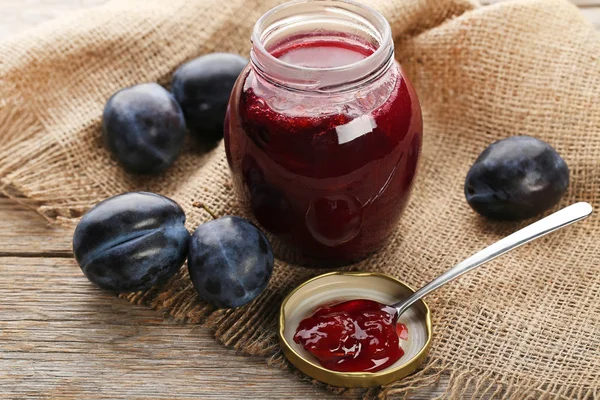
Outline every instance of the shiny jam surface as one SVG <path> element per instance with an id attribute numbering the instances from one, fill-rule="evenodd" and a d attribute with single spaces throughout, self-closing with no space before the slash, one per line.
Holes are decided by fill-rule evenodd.
<path id="1" fill-rule="evenodd" d="M 399 339 L 408 340 L 408 332 L 406 326 L 400 323 L 395 324 L 396 309 L 371 300 L 358 299 L 331 305 L 321 306 L 309 317 L 302 320 L 299 325 L 294 336 L 294 341 L 302 346 L 317 358 L 322 366 L 328 369 L 343 372 L 375 372 L 383 369 L 393 364 L 405 354 L 399 343 Z"/>
<path id="2" fill-rule="evenodd" d="M 225 146 L 237 193 L 262 226 L 300 249 L 303 255 L 325 261 L 353 261 L 364 257 L 381 247 L 392 231 L 407 201 L 415 173 L 421 146 L 422 124 L 420 108 L 414 91 L 404 76 L 399 65 L 395 62 L 383 75 L 367 85 L 350 91 L 329 93 L 293 90 L 273 84 L 249 67 L 242 73 L 234 89 L 225 126 Z M 367 44 L 333 33 L 324 35 L 294 38 L 269 50 L 272 55 L 294 65 L 317 68 L 338 67 L 354 63 L 371 55 L 375 49 Z"/>
<path id="3" fill-rule="evenodd" d="M 374 52 L 374 48 L 364 43 L 357 41 L 350 40 L 346 37 L 342 36 L 333 36 L 326 38 L 319 36 L 314 36 L 310 37 L 301 37 L 297 40 L 291 39 L 277 46 L 270 51 L 272 55 L 289 64 L 306 67 L 319 68 L 329 68 L 345 66 L 349 65 L 364 59 Z"/>

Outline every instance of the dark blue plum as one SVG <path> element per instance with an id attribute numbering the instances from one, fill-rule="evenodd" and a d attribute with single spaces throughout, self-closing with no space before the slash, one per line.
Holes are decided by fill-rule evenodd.
<path id="1" fill-rule="evenodd" d="M 190 239 L 188 266 L 191 279 L 197 292 L 203 300 L 219 308 L 232 308 L 241 306 L 253 300 L 266 288 L 273 270 L 274 258 L 271 246 L 265 235 L 254 225 L 248 220 L 234 216 L 226 216 L 200 225 Z"/>
<path id="2" fill-rule="evenodd" d="M 557 204 L 568 188 L 569 182 L 569 170 L 565 162 L 550 145 L 538 139 L 528 136 L 515 136 L 494 143 L 481 153 L 467 175 L 464 189 L 468 203 L 475 211 L 489 218 L 501 220 L 520 220 L 535 216 Z"/>
<path id="3" fill-rule="evenodd" d="M 211 143 L 220 140 L 223 136 L 224 121 L 227 107 L 231 92 L 238 77 L 249 61 L 239 55 L 228 53 L 212 53 L 197 58 L 181 65 L 173 75 L 171 91 L 183 110 L 188 128 L 195 137 Z"/>
<path id="4" fill-rule="evenodd" d="M 184 225 L 185 215 L 180 206 L 170 199 L 154 193 L 138 192 L 130 192 L 109 198 L 97 204 L 84 215 L 76 228 L 73 239 L 73 249 L 76 260 L 89 280 L 101 288 L 116 292 L 130 292 L 147 289 L 156 284 L 164 282 L 179 270 L 187 256 L 190 235 Z"/>
<path id="5" fill-rule="evenodd" d="M 145 83 L 123 89 L 115 93 L 106 103 L 103 115 L 103 135 L 106 145 L 121 163 L 127 171 L 139 174 L 149 174 L 160 173 L 172 165 L 181 151 L 185 136 L 186 128 L 182 110 L 171 94 L 157 83 Z"/>

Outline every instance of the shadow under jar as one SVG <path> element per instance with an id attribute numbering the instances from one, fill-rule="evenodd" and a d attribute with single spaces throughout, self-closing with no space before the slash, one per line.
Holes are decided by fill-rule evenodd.
<path id="1" fill-rule="evenodd" d="M 225 145 L 237 195 L 262 226 L 291 246 L 282 248 L 278 255 L 296 262 L 332 266 L 362 259 L 382 246 L 394 228 L 410 194 L 422 143 L 422 116 L 416 93 L 395 59 L 390 27 L 384 17 L 369 7 L 347 0 L 300 0 L 284 4 L 269 11 L 256 23 L 252 36 L 251 62 L 240 76 L 233 90 L 225 123 Z"/>

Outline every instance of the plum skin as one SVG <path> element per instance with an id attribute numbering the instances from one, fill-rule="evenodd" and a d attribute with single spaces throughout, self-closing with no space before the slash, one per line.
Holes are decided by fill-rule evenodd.
<path id="1" fill-rule="evenodd" d="M 535 216 L 557 204 L 567 190 L 569 183 L 569 170 L 567 165 L 557 152 L 547 143 L 530 136 L 515 136 L 494 143 L 481 153 L 467 174 L 464 190 L 469 205 L 480 214 L 495 220 L 521 220 Z"/>
<path id="2" fill-rule="evenodd" d="M 226 216 L 208 222 L 199 226 L 190 239 L 188 262 L 189 275 L 199 296 L 205 301 L 219 308 L 233 308 L 241 306 L 253 300 L 266 288 L 273 270 L 274 258 L 270 243 L 264 234 L 256 226 L 246 219 L 235 216 Z"/>
<path id="3" fill-rule="evenodd" d="M 215 142 L 223 138 L 224 121 L 231 92 L 239 75 L 248 63 L 247 59 L 236 54 L 228 53 L 211 53 L 191 60 L 181 65 L 175 72 L 172 79 L 171 90 L 175 98 L 182 108 L 188 128 L 193 135 L 199 139 L 204 139 L 209 142 Z"/>
<path id="4" fill-rule="evenodd" d="M 122 89 L 111 96 L 105 106 L 103 114 L 103 137 L 106 145 L 128 172 L 139 174 L 154 174 L 162 172 L 172 165 L 181 151 L 185 137 L 186 129 L 183 113 L 171 93 L 156 83 L 145 83 Z"/>
<path id="5" fill-rule="evenodd" d="M 190 235 L 184 225 L 185 215 L 180 206 L 172 200 L 158 194 L 143 192 L 130 192 L 111 197 L 97 204 L 84 215 L 76 227 L 73 238 L 73 250 L 75 258 L 87 278 L 100 288 L 119 293 L 123 293 L 144 290 L 167 280 L 177 272 L 183 264 L 187 256 Z"/>

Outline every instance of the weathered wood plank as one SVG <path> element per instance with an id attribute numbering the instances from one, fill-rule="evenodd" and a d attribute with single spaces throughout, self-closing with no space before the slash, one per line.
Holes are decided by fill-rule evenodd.
<path id="1" fill-rule="evenodd" d="M 571 2 L 575 5 L 582 8 L 587 7 L 600 7 L 600 0 L 568 0 Z M 509 1 L 507 0 L 480 0 L 481 4 L 485 5 L 502 2 L 505 1 Z"/>
<path id="2" fill-rule="evenodd" d="M 264 359 L 242 357 L 216 343 L 208 330 L 188 325 L 181 325 L 150 310 L 132 305 L 97 289 L 88 282 L 71 259 L 29 258 L 0 258 L 0 290 L 2 301 L 0 308 L 0 398 L 20 398 L 26 395 L 42 395 L 49 398 L 81 399 L 86 398 L 241 398 L 267 398 L 286 398 L 292 393 L 294 398 L 336 398 L 333 394 L 311 384 L 296 379 L 290 371 L 267 367 Z"/>
<path id="3" fill-rule="evenodd" d="M 8 198 L 0 197 L 0 213 L 1 217 L 0 230 L 0 256 L 46 256 L 71 257 L 71 243 L 72 235 L 70 231 L 59 227 L 49 226 L 43 218 L 25 207 Z"/>
<path id="4" fill-rule="evenodd" d="M 4 0 L 0 0 L 0 38 L 21 32 L 40 23 L 51 20 L 72 11 L 88 8 L 104 3 L 108 0 Z"/>
<path id="5" fill-rule="evenodd" d="M 571 2 L 579 7 L 600 7 L 600 0 L 570 0 Z"/>
<path id="6" fill-rule="evenodd" d="M 582 8 L 580 9 L 583 14 L 586 18 L 588 20 L 593 24 L 596 29 L 600 30 L 600 7 L 595 7 L 591 8 Z"/>
<path id="7" fill-rule="evenodd" d="M 586 7 L 600 7 L 600 0 L 570 0 L 572 3 L 581 8 Z"/>
<path id="8" fill-rule="evenodd" d="M 130 304 L 96 288 L 86 280 L 72 259 L 63 258 L 0 257 L 0 290 L 2 301 L 0 308 L 0 398 L 36 397 L 70 399 L 145 399 L 152 398 L 253 399 L 312 398 L 333 399 L 339 397 L 319 386 L 299 380 L 291 371 L 268 367 L 263 358 L 240 356 L 216 343 L 211 333 L 205 328 L 178 323 L 151 310 Z M 413 395 L 413 399 L 429 399 L 440 393 L 441 386 Z"/>

